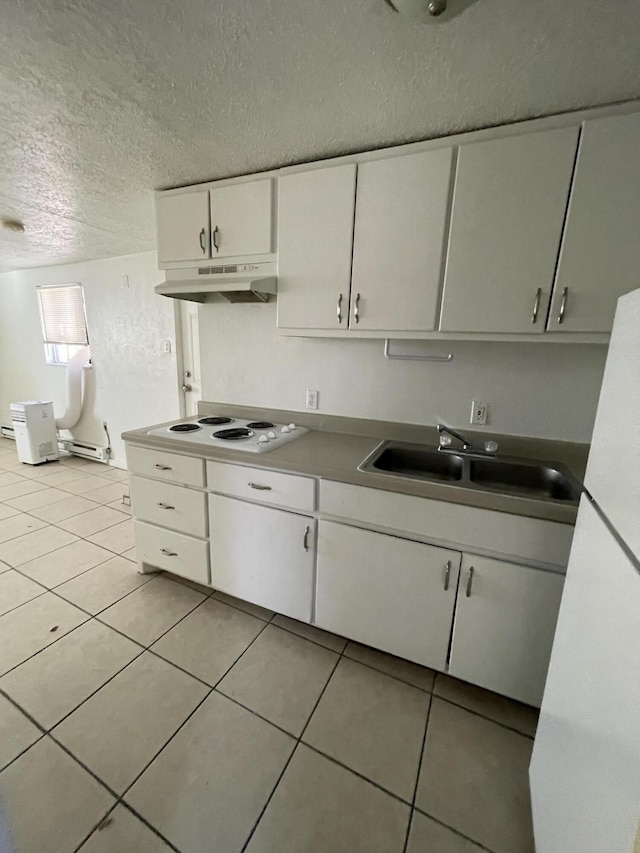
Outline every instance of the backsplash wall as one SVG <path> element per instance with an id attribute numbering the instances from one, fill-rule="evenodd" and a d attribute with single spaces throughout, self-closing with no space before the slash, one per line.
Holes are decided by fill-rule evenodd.
<path id="1" fill-rule="evenodd" d="M 383 340 L 373 341 L 283 337 L 276 330 L 276 304 L 262 305 L 211 304 L 199 306 L 199 317 L 203 399 L 304 411 L 307 388 L 318 389 L 320 413 L 431 425 L 441 420 L 460 428 L 468 427 L 472 399 L 490 402 L 488 432 L 586 442 L 590 441 L 607 350 L 606 346 L 477 342 L 393 342 L 393 351 L 455 355 L 451 363 L 392 362 L 383 357 Z"/>

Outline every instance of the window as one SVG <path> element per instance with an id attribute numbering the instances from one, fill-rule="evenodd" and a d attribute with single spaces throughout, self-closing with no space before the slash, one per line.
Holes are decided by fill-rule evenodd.
<path id="1" fill-rule="evenodd" d="M 83 285 L 79 284 L 37 287 L 46 363 L 56 365 L 67 364 L 74 354 L 89 344 L 86 324 Z"/>

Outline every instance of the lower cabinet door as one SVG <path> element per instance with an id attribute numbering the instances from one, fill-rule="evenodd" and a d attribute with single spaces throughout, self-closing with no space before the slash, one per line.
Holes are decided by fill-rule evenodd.
<path id="1" fill-rule="evenodd" d="M 536 707 L 540 707 L 549 662 L 564 580 L 562 575 L 487 558 L 473 556 L 463 555 L 450 662 L 449 674 Z"/>
<path id="2" fill-rule="evenodd" d="M 412 661 L 441 670 L 445 668 L 458 581 L 461 553 L 331 522 L 321 521 L 319 525 L 316 612 L 316 624 L 323 628 Z"/>
<path id="3" fill-rule="evenodd" d="M 315 519 L 286 511 L 258 505 L 231 498 L 209 494 L 211 585 L 219 590 L 302 621 L 311 622 L 316 532 Z"/>

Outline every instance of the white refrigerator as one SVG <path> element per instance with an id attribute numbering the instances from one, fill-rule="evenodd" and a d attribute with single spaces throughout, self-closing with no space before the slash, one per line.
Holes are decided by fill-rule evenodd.
<path id="1" fill-rule="evenodd" d="M 619 299 L 604 376 L 585 481 L 587 492 L 581 500 L 530 769 L 536 853 L 640 853 L 640 510 L 640 289 Z"/>

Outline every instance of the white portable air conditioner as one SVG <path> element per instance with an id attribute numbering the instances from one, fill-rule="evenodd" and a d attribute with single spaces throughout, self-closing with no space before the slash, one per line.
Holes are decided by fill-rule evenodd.
<path id="1" fill-rule="evenodd" d="M 10 414 L 16 442 L 18 458 L 22 463 L 36 464 L 59 459 L 57 432 L 52 402 L 32 401 L 10 403 Z"/>

